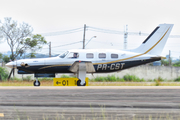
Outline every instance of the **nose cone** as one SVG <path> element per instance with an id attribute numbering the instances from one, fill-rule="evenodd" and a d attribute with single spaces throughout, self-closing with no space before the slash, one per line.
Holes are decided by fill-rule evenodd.
<path id="1" fill-rule="evenodd" d="M 7 67 L 12 68 L 16 68 L 16 62 L 10 62 L 6 64 Z"/>

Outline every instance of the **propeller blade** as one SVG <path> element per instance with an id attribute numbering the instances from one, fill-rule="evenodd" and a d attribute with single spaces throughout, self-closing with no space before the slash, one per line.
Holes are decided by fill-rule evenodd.
<path id="1" fill-rule="evenodd" d="M 13 67 L 13 78 L 15 74 L 15 69 Z"/>
<path id="2" fill-rule="evenodd" d="M 12 68 L 10 73 L 8 77 L 8 82 L 10 79 L 11 75 L 14 70 L 14 68 Z"/>

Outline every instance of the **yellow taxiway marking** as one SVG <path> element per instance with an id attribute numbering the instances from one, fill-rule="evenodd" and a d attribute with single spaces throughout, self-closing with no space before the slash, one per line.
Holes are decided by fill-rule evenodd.
<path id="1" fill-rule="evenodd" d="M 4 117 L 4 113 L 0 113 L 0 117 Z"/>

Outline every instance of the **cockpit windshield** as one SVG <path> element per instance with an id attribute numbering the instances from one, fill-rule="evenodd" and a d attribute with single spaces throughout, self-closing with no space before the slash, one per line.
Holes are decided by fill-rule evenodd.
<path id="1" fill-rule="evenodd" d="M 67 51 L 65 52 L 58 57 L 63 58 L 69 53 L 69 52 L 70 51 Z"/>

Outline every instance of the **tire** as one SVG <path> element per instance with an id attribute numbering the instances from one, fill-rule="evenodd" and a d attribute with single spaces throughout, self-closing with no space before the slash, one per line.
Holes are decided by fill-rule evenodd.
<path id="1" fill-rule="evenodd" d="M 77 86 L 85 86 L 86 85 L 86 81 L 83 85 L 80 84 L 81 82 L 80 78 L 77 82 Z"/>
<path id="2" fill-rule="evenodd" d="M 34 86 L 40 86 L 40 82 L 38 81 L 37 80 L 38 84 L 37 85 L 35 80 L 34 82 Z"/>

